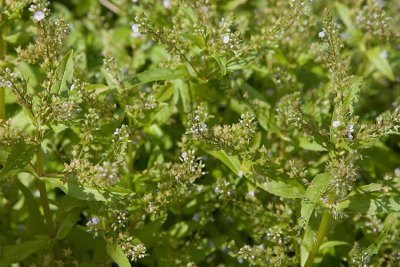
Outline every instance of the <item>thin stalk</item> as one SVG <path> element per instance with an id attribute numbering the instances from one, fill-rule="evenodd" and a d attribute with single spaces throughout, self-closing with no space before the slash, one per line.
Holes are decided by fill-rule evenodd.
<path id="1" fill-rule="evenodd" d="M 4 23 L 1 27 L 0 25 L 0 59 L 1 61 L 4 57 L 6 53 L 7 45 L 6 41 L 3 38 L 4 34 L 5 36 L 7 32 L 7 27 Z M 6 113 L 5 94 L 5 89 L 4 87 L 0 87 L 0 120 L 5 119 L 6 119 Z M 1 14 L 0 16 L 0 21 L 2 21 Z M 4 1 L 0 1 L 1 4 Z"/>
<path id="2" fill-rule="evenodd" d="M 46 187 L 44 182 L 39 179 L 36 180 L 36 185 L 39 191 L 40 195 L 40 201 L 42 206 L 45 219 L 49 235 L 53 237 L 55 231 L 48 200 Z M 38 141 L 39 145 L 38 152 L 37 150 L 36 157 L 37 162 L 36 165 L 36 170 L 38 177 L 42 177 L 44 173 L 43 168 L 43 152 L 40 144 L 41 138 L 40 130 L 37 130 L 36 139 Z"/>
<path id="3" fill-rule="evenodd" d="M 329 209 L 325 209 L 320 224 L 317 234 L 317 238 L 315 243 L 311 250 L 308 258 L 306 262 L 305 267 L 309 267 L 313 266 L 314 260 L 316 255 L 317 255 L 319 248 L 322 243 L 327 231 L 329 225 L 330 219 Z"/>
<path id="4" fill-rule="evenodd" d="M 133 154 L 133 143 L 131 140 L 128 144 L 128 149 L 127 147 L 128 153 L 128 168 L 129 174 L 133 174 L 134 169 L 133 168 L 134 161 Z M 129 117 L 129 119 L 128 123 L 129 129 L 131 129 L 133 125 L 133 121 L 131 117 Z M 131 190 L 132 188 L 132 177 L 129 177 L 129 186 Z"/>

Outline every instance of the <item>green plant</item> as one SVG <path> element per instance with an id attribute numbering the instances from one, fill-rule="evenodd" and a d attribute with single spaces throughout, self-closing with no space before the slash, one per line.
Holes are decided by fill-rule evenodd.
<path id="1" fill-rule="evenodd" d="M 400 144 L 399 29 L 399 1 L 292 1 L 242 0 L 222 1 L 144 0 L 22 1 L 0 0 L 0 266 L 153 266 L 395 266 L 400 258 L 399 212 L 400 208 Z"/>

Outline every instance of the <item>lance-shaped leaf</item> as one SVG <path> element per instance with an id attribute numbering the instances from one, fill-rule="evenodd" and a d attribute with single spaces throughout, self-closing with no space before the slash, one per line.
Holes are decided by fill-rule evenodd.
<path id="1" fill-rule="evenodd" d="M 307 190 L 305 194 L 305 198 L 302 200 L 301 209 L 301 222 L 304 228 L 306 228 L 308 224 L 310 218 L 322 195 L 327 188 L 332 177 L 326 173 L 322 173 L 315 176 Z"/>
<path id="2" fill-rule="evenodd" d="M 19 171 L 23 170 L 28 163 L 30 162 L 34 155 L 37 148 L 37 145 L 33 144 L 28 144 L 24 142 L 21 141 L 13 146 L 13 147 L 7 158 L 7 159 L 3 167 L 0 172 L 0 179 L 6 176 L 6 175 L 10 175 Z"/>
<path id="3" fill-rule="evenodd" d="M 342 200 L 337 203 L 337 210 L 340 211 L 348 209 L 365 214 L 372 215 L 379 213 L 400 212 L 400 195 L 393 193 L 389 194 L 374 192 L 370 192 L 363 194 L 352 194 L 348 197 Z"/>
<path id="4" fill-rule="evenodd" d="M 108 243 L 106 247 L 107 254 L 109 255 L 114 262 L 118 264 L 119 267 L 130 267 L 131 265 L 128 259 L 120 247 L 114 244 Z"/>
<path id="5" fill-rule="evenodd" d="M 247 160 L 243 166 L 238 157 L 239 156 L 232 156 L 223 151 L 208 151 L 209 154 L 218 159 L 222 162 L 237 175 L 243 175 L 259 187 L 268 192 L 272 194 L 286 198 L 300 198 L 304 196 L 305 191 L 303 186 L 298 182 L 285 174 L 281 174 L 277 175 L 274 170 L 267 167 L 263 167 L 252 163 Z"/>
<path id="6" fill-rule="evenodd" d="M 376 48 L 369 50 L 366 54 L 369 60 L 377 70 L 378 70 L 385 76 L 393 82 L 395 78 L 391 67 L 386 57 L 382 55 L 383 51 L 378 48 L 380 47 L 376 47 Z"/>
<path id="7" fill-rule="evenodd" d="M 50 243 L 48 239 L 39 239 L 37 240 L 27 241 L 19 244 L 13 245 L 9 245 L 2 247 L 0 257 L 0 267 L 10 266 L 14 263 L 20 262 L 29 256 L 33 254 L 43 250 L 50 247 Z"/>
<path id="8" fill-rule="evenodd" d="M 51 88 L 51 92 L 54 93 L 59 93 L 64 96 L 66 97 L 67 96 L 68 88 L 67 83 L 72 83 L 74 69 L 73 60 L 73 50 L 70 50 L 64 57 L 57 68 L 55 74 L 53 81 L 53 84 Z"/>

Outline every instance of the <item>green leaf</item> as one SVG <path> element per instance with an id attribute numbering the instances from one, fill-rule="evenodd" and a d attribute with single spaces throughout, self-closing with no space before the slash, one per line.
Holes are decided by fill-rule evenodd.
<path id="1" fill-rule="evenodd" d="M 300 198 L 304 196 L 305 191 L 302 185 L 295 180 L 290 178 L 286 175 L 275 175 L 271 172 L 263 167 L 254 165 L 254 167 L 252 162 L 246 161 L 243 166 L 239 158 L 237 155 L 233 156 L 228 155 L 225 151 L 208 151 L 206 152 L 218 159 L 222 162 L 231 170 L 238 176 L 240 171 L 243 171 L 245 177 L 256 184 L 257 186 L 270 193 L 279 196 L 286 198 Z M 253 174 L 249 171 L 253 166 L 255 169 L 255 173 Z M 262 179 L 259 177 L 255 177 L 254 174 L 258 176 L 262 175 Z"/>
<path id="2" fill-rule="evenodd" d="M 302 201 L 301 208 L 301 222 L 304 228 L 307 228 L 310 218 L 322 195 L 327 188 L 332 177 L 326 173 L 322 173 L 315 176 L 310 185 L 306 190 L 305 197 Z"/>
<path id="3" fill-rule="evenodd" d="M 72 84 L 74 68 L 73 62 L 74 64 L 73 57 L 73 50 L 70 50 L 64 57 L 60 63 L 56 70 L 55 75 L 51 89 L 52 94 L 53 93 L 59 93 L 66 97 L 68 94 L 68 89 L 67 82 Z"/>
<path id="4" fill-rule="evenodd" d="M 128 259 L 125 255 L 120 247 L 114 244 L 108 243 L 107 244 L 106 249 L 107 253 L 115 263 L 117 263 L 119 267 L 131 267 L 131 265 Z"/>
<path id="5" fill-rule="evenodd" d="M 285 174 L 276 174 L 276 170 L 271 167 L 255 165 L 253 166 L 254 170 L 253 175 L 255 175 L 252 180 L 254 180 L 257 186 L 270 193 L 281 197 L 288 198 L 303 198 L 305 193 L 305 189 L 298 181 L 294 179 Z"/>
<path id="6" fill-rule="evenodd" d="M 26 165 L 30 162 L 34 155 L 37 148 L 37 146 L 33 144 L 25 144 L 27 143 L 21 141 L 13 146 L 12 150 L 8 156 L 6 161 L 3 167 L 0 172 L 0 179 L 6 176 L 6 175 L 10 175 L 19 171 L 23 170 Z"/>
<path id="7" fill-rule="evenodd" d="M 231 170 L 236 174 L 238 174 L 241 169 L 241 163 L 238 156 L 231 156 L 226 153 L 227 152 L 220 150 L 222 151 L 207 151 L 210 155 L 218 159 L 222 162 Z"/>
<path id="8" fill-rule="evenodd" d="M 218 65 L 221 72 L 221 75 L 224 76 L 225 76 L 227 71 L 226 68 L 226 62 L 225 58 L 216 56 L 212 56 L 212 57 L 216 62 Z"/>
<path id="9" fill-rule="evenodd" d="M 152 246 L 156 241 L 157 243 L 157 235 L 167 218 L 166 214 L 165 216 L 162 216 L 138 229 L 134 236 L 141 240 L 146 246 L 148 248 Z"/>
<path id="10" fill-rule="evenodd" d="M 314 238 L 316 234 L 316 232 L 313 228 L 309 227 L 305 231 L 300 248 L 300 261 L 301 265 L 299 266 L 305 266 L 305 264 L 309 256 L 311 250 L 314 244 Z"/>
<path id="11" fill-rule="evenodd" d="M 173 70 L 166 68 L 154 68 L 156 69 L 152 69 L 136 74 L 136 78 L 140 81 L 134 85 L 136 85 L 156 81 L 170 80 L 174 80 L 186 77 L 187 76 L 187 72 L 182 68 L 176 69 L 178 70 Z"/>
<path id="12" fill-rule="evenodd" d="M 189 113 L 191 110 L 191 99 L 190 90 L 186 83 L 185 83 L 181 80 L 177 80 L 174 82 L 176 87 L 179 91 L 182 103 L 184 113 Z"/>
<path id="13" fill-rule="evenodd" d="M 366 254 L 370 257 L 378 253 L 381 247 L 384 242 L 388 237 L 393 228 L 397 223 L 399 218 L 398 214 L 392 213 L 385 218 L 384 225 L 383 229 L 378 237 L 364 252 Z"/>
<path id="14" fill-rule="evenodd" d="M 59 227 L 57 232 L 56 237 L 57 240 L 61 240 L 65 238 L 70 232 L 80 218 L 80 213 L 83 208 L 82 206 L 78 206 L 73 209 L 66 212 L 66 216 L 62 220 Z"/>
<path id="15" fill-rule="evenodd" d="M 55 187 L 57 187 L 61 189 L 64 193 L 74 198 L 83 200 L 92 201 L 109 201 L 109 199 L 107 199 L 106 195 L 94 188 L 83 186 L 74 181 L 68 181 L 67 183 L 63 183 L 61 179 L 57 178 L 42 178 L 40 179 L 44 181 Z"/>
<path id="16" fill-rule="evenodd" d="M 43 216 L 41 215 L 38 203 L 33 196 L 30 190 L 23 184 L 17 178 L 17 186 L 24 196 L 25 199 L 24 204 L 27 208 L 29 212 L 29 216 L 27 219 L 27 228 L 31 231 L 33 236 L 37 235 L 38 234 L 46 234 L 46 225 L 43 219 Z"/>
<path id="17" fill-rule="evenodd" d="M 320 246 L 319 250 L 323 250 L 331 248 L 337 246 L 351 246 L 348 242 L 342 241 L 338 241 L 332 240 L 334 241 L 328 241 L 324 243 Z"/>
<path id="18" fill-rule="evenodd" d="M 352 26 L 351 14 L 351 10 L 346 6 L 343 4 L 339 2 L 335 2 L 336 10 L 337 8 L 340 17 L 344 23 L 348 28 L 351 28 Z"/>
<path id="19" fill-rule="evenodd" d="M 339 201 L 337 205 L 337 210 L 340 211 L 348 209 L 365 214 L 372 215 L 379 213 L 400 212 L 400 196 L 374 192 L 369 193 L 361 194 L 353 194 L 343 200 Z"/>
<path id="20" fill-rule="evenodd" d="M 361 86 L 362 82 L 362 78 L 357 76 L 352 76 L 354 77 L 351 77 L 350 87 L 348 91 L 346 93 L 343 104 L 343 109 L 349 109 L 351 114 L 352 112 L 353 114 L 354 110 L 353 104 L 357 102 L 358 102 L 360 91 Z"/>
<path id="21" fill-rule="evenodd" d="M 28 241 L 15 245 L 10 245 L 2 247 L 0 258 L 0 267 L 10 266 L 11 264 L 20 262 L 29 256 L 33 254 L 46 249 L 50 247 L 50 243 L 48 239 L 40 239 L 36 240 Z"/>
<path id="22" fill-rule="evenodd" d="M 111 90 L 115 90 L 119 91 L 120 89 L 120 84 L 116 78 L 107 70 L 103 68 L 101 68 L 101 72 L 102 72 L 107 84 L 109 89 Z"/>
<path id="23" fill-rule="evenodd" d="M 368 50 L 366 54 L 369 60 L 374 66 L 374 67 L 378 70 L 385 76 L 393 82 L 395 78 L 391 67 L 389 64 L 388 60 L 384 57 L 381 56 L 382 51 L 379 47 L 375 47 L 375 48 Z"/>
<path id="24" fill-rule="evenodd" d="M 309 141 L 307 138 L 303 138 L 303 137 L 299 139 L 299 146 L 304 149 L 307 150 L 320 152 L 322 151 L 326 151 L 328 150 L 319 144 L 313 141 Z"/>

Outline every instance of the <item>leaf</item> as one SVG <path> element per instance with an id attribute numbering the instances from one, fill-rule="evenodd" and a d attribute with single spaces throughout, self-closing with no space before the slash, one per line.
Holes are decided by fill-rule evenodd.
<path id="1" fill-rule="evenodd" d="M 140 81 L 134 85 L 137 85 L 155 81 L 170 80 L 174 80 L 186 77 L 187 76 L 187 72 L 182 68 L 176 69 L 178 70 L 173 70 L 166 68 L 154 68 L 156 69 L 152 69 L 136 74 L 136 78 Z"/>
<path id="2" fill-rule="evenodd" d="M 379 47 L 375 47 L 375 48 L 368 50 L 366 54 L 369 60 L 374 66 L 374 67 L 378 70 L 385 76 L 393 82 L 395 78 L 392 69 L 389 64 L 388 60 L 385 57 L 381 56 L 382 52 Z"/>
<path id="3" fill-rule="evenodd" d="M 355 194 L 351 195 L 343 200 L 339 201 L 337 205 L 337 210 L 341 211 L 345 209 L 351 209 L 351 210 L 365 214 L 372 215 L 379 213 L 400 212 L 400 195 L 391 195 L 382 193 L 370 192 L 372 193 L 359 194 Z"/>
<path id="4" fill-rule="evenodd" d="M 319 200 L 322 195 L 327 188 L 332 178 L 328 173 L 322 173 L 315 176 L 310 185 L 306 190 L 305 197 L 302 201 L 301 208 L 301 222 L 304 228 L 308 227 L 308 223 L 313 212 L 315 207 L 316 207 Z"/>
<path id="5" fill-rule="evenodd" d="M 350 111 L 351 114 L 352 112 L 353 114 L 354 110 L 353 104 L 358 102 L 360 91 L 361 86 L 362 82 L 362 78 L 357 76 L 352 76 L 354 77 L 351 77 L 350 87 L 348 91 L 346 92 L 347 94 L 344 99 L 343 106 L 342 104 L 343 109 L 349 109 Z"/>
<path id="6" fill-rule="evenodd" d="M 34 155 L 37 148 L 37 145 L 33 144 L 26 144 L 25 142 L 21 141 L 13 146 L 12 150 L 8 156 L 6 161 L 3 167 L 0 172 L 0 179 L 6 176 L 17 172 L 24 169 L 25 166 L 30 162 Z"/>
<path id="7" fill-rule="evenodd" d="M 66 97 L 68 92 L 68 89 L 67 82 L 72 83 L 73 77 L 74 68 L 73 55 L 73 50 L 70 50 L 64 57 L 60 63 L 56 70 L 55 75 L 51 89 L 52 94 L 53 93 L 59 93 Z"/>
<path id="8" fill-rule="evenodd" d="M 224 76 L 225 76 L 227 71 L 226 68 L 226 62 L 225 58 L 216 56 L 212 56 L 212 57 L 216 62 L 218 65 L 221 72 L 221 75 Z"/>
<path id="9" fill-rule="evenodd" d="M 128 259 L 125 255 L 120 247 L 114 244 L 108 243 L 107 244 L 106 249 L 107 253 L 115 263 L 117 263 L 119 267 L 131 267 L 131 265 Z"/>
<path id="10" fill-rule="evenodd" d="M 191 103 L 192 103 L 191 99 L 190 90 L 186 83 L 185 83 L 181 80 L 176 80 L 175 83 L 176 88 L 179 90 L 180 95 L 182 103 L 184 113 L 189 113 L 191 110 Z"/>
<path id="11" fill-rule="evenodd" d="M 245 177 L 249 178 L 253 182 L 259 187 L 268 192 L 272 194 L 286 198 L 300 198 L 304 196 L 305 191 L 302 185 L 295 180 L 290 178 L 283 174 L 277 176 L 268 171 L 264 168 L 260 166 L 252 166 L 253 164 L 247 161 L 243 169 Z M 229 156 L 226 152 L 222 151 L 206 151 L 211 155 L 221 161 L 230 169 L 237 175 L 242 171 L 242 165 L 240 161 L 238 156 Z M 251 167 L 255 167 L 257 172 L 261 173 L 263 176 L 261 180 L 257 177 L 253 176 L 249 171 Z"/>
<path id="12" fill-rule="evenodd" d="M 335 2 L 336 9 L 338 10 L 339 15 L 341 19 L 348 28 L 352 28 L 351 11 L 348 7 L 343 4 L 339 2 Z"/>
<path id="13" fill-rule="evenodd" d="M 148 223 L 139 229 L 138 230 L 134 235 L 136 237 L 142 241 L 146 246 L 148 248 L 152 246 L 153 244 L 157 242 L 157 235 L 162 226 L 168 217 L 165 215 L 149 223 Z"/>
<path id="14" fill-rule="evenodd" d="M 335 241 L 328 241 L 324 243 L 320 246 L 319 250 L 323 250 L 331 248 L 337 246 L 351 246 L 348 242 L 342 241 L 337 241 L 333 240 Z"/>
<path id="15" fill-rule="evenodd" d="M 309 141 L 308 139 L 304 138 L 300 138 L 299 141 L 299 146 L 304 149 L 307 150 L 320 152 L 325 151 L 327 151 L 328 150 L 319 144 L 313 141 Z"/>
<path id="16" fill-rule="evenodd" d="M 392 213 L 387 216 L 385 220 L 383 229 L 378 237 L 364 252 L 366 254 L 370 257 L 378 253 L 380 248 L 389 234 L 397 223 L 398 219 L 398 214 Z"/>
<path id="17" fill-rule="evenodd" d="M 101 68 L 101 72 L 102 72 L 107 84 L 109 89 L 114 90 L 120 90 L 120 84 L 116 78 L 107 70 L 103 68 Z"/>
<path id="18" fill-rule="evenodd" d="M 68 211 L 66 214 L 65 218 L 63 218 L 57 232 L 56 237 L 57 240 L 61 240 L 65 238 L 76 224 L 76 223 L 80 218 L 80 213 L 83 208 L 84 207 L 78 206 L 73 209 Z"/>
<path id="19" fill-rule="evenodd" d="M 92 201 L 109 201 L 103 193 L 96 189 L 91 187 L 83 186 L 73 181 L 68 181 L 68 182 L 64 184 L 61 179 L 57 178 L 42 178 L 40 179 L 48 183 L 53 186 L 60 188 L 64 193 L 74 198 L 83 200 Z"/>
<path id="20" fill-rule="evenodd" d="M 37 240 L 27 241 L 19 244 L 13 245 L 3 246 L 1 251 L 0 260 L 0 267 L 10 266 L 11 264 L 20 262 L 29 256 L 42 250 L 44 250 L 50 247 L 50 243 L 48 239 L 39 239 Z"/>
<path id="21" fill-rule="evenodd" d="M 17 186 L 24 196 L 25 199 L 24 204 L 27 208 L 29 212 L 29 216 L 27 220 L 27 228 L 31 230 L 34 237 L 37 234 L 45 234 L 46 232 L 46 225 L 43 219 L 43 216 L 41 215 L 38 203 L 33 196 L 30 190 L 23 184 L 17 178 Z"/>
<path id="22" fill-rule="evenodd" d="M 256 165 L 254 165 L 254 175 L 253 179 L 257 186 L 270 193 L 281 197 L 288 198 L 301 198 L 305 195 L 305 190 L 303 186 L 299 182 L 285 174 L 276 174 L 276 170 L 271 167 L 267 167 Z"/>
<path id="23" fill-rule="evenodd" d="M 228 155 L 225 151 L 221 150 L 222 151 L 208 151 L 206 152 L 218 159 L 222 162 L 231 170 L 236 174 L 238 174 L 241 169 L 241 163 L 238 156 L 232 156 Z"/>
<path id="24" fill-rule="evenodd" d="M 314 236 L 316 235 L 316 231 L 310 227 L 308 227 L 305 232 L 304 234 L 300 248 L 300 260 L 301 266 L 305 266 L 305 264 L 309 256 L 311 250 L 314 244 Z"/>

